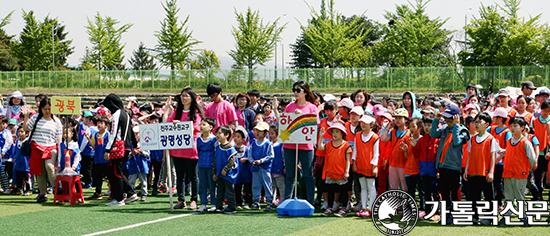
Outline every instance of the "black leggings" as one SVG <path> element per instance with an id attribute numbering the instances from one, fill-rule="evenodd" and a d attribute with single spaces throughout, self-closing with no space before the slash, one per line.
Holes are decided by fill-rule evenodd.
<path id="1" fill-rule="evenodd" d="M 103 193 L 102 192 L 102 186 L 104 177 L 107 176 L 110 169 L 109 164 L 103 163 L 101 164 L 94 164 L 92 170 L 93 175 L 92 177 L 94 181 L 95 188 L 95 192 L 99 194 Z M 87 182 L 83 182 L 86 183 L 87 185 Z"/>
<path id="2" fill-rule="evenodd" d="M 340 195 L 344 195 L 343 194 L 347 195 L 347 192 L 352 190 L 352 179 L 348 179 L 348 181 L 347 183 L 343 185 L 333 184 L 325 184 L 325 190 L 327 190 L 328 194 L 328 199 L 329 207 L 333 205 L 331 205 L 335 200 L 339 200 L 340 199 L 335 199 L 335 193 L 340 193 Z"/>
<path id="3" fill-rule="evenodd" d="M 28 184 L 29 178 L 29 173 L 25 171 L 17 171 L 16 175 L 17 183 L 17 189 L 20 191 L 30 191 L 30 184 Z"/>
<path id="4" fill-rule="evenodd" d="M 150 174 L 154 174 L 154 177 L 152 186 L 153 190 L 159 189 L 158 188 L 160 182 L 161 176 L 162 163 L 153 159 L 151 159 L 151 165 L 153 169 L 153 171 L 150 171 Z"/>
<path id="5" fill-rule="evenodd" d="M 108 164 L 109 170 L 107 171 L 107 175 L 109 182 L 111 186 L 111 196 L 118 201 L 123 201 L 124 197 L 123 193 L 126 193 L 128 197 L 133 195 L 135 192 L 133 186 L 129 182 L 127 178 L 123 173 L 123 166 L 126 162 L 128 156 L 130 152 L 125 150 L 125 154 L 123 158 L 115 160 L 111 160 L 111 163 Z"/>
<path id="6" fill-rule="evenodd" d="M 246 204 L 252 204 L 252 183 L 240 183 L 235 185 L 236 204 L 241 207 L 243 203 L 243 199 L 242 195 L 243 189 L 244 187 L 244 200 Z"/>

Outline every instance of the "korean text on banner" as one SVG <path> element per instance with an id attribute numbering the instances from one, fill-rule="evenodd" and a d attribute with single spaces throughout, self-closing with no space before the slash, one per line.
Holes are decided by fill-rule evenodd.
<path id="1" fill-rule="evenodd" d="M 81 101 L 80 97 L 69 97 L 57 96 L 53 96 L 51 99 L 52 107 L 51 105 L 51 110 L 52 114 L 63 115 L 80 115 L 81 113 Z"/>
<path id="2" fill-rule="evenodd" d="M 189 149 L 193 148 L 193 123 L 190 121 L 175 123 L 162 123 L 139 125 L 140 133 L 140 140 L 141 150 L 159 150 L 182 149 Z"/>
<path id="3" fill-rule="evenodd" d="M 306 113 L 302 114 L 288 113 L 281 113 L 279 124 L 279 137 L 283 143 L 290 143 L 303 144 L 316 143 L 317 139 L 317 114 L 312 114 Z"/>

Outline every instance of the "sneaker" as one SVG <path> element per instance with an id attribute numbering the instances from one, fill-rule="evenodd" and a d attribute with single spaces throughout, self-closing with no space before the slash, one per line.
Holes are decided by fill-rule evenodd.
<path id="1" fill-rule="evenodd" d="M 225 214 L 233 214 L 237 213 L 236 209 L 232 209 L 228 207 L 224 209 L 223 212 Z"/>
<path id="2" fill-rule="evenodd" d="M 440 219 L 440 215 L 436 214 L 429 219 L 431 221 L 439 221 Z"/>
<path id="3" fill-rule="evenodd" d="M 154 189 L 152 193 L 152 196 L 157 196 L 159 193 L 158 189 Z"/>
<path id="4" fill-rule="evenodd" d="M 340 208 L 340 204 L 335 202 L 334 202 L 332 207 L 333 211 L 338 211 Z"/>
<path id="5" fill-rule="evenodd" d="M 255 202 L 253 205 L 252 210 L 260 210 L 261 208 L 260 203 L 259 202 Z"/>
<path id="6" fill-rule="evenodd" d="M 362 208 L 361 210 L 355 212 L 355 216 L 361 217 L 363 214 L 364 212 L 365 214 L 366 209 Z"/>
<path id="7" fill-rule="evenodd" d="M 206 212 L 208 209 L 207 205 L 201 205 L 200 209 L 199 207 L 197 211 L 198 212 Z"/>
<path id="8" fill-rule="evenodd" d="M 0 193 L 3 193 L 4 191 L 4 189 L 2 188 L 0 188 Z"/>
<path id="9" fill-rule="evenodd" d="M 12 194 L 11 193 L 11 189 L 7 188 L 9 189 L 5 189 L 3 194 L 6 195 Z"/>
<path id="10" fill-rule="evenodd" d="M 140 199 L 141 201 L 145 202 L 147 198 L 147 195 L 142 195 Z"/>
<path id="11" fill-rule="evenodd" d="M 126 198 L 125 202 L 128 203 L 134 202 L 135 201 L 139 199 L 137 195 L 138 194 L 134 194 L 131 196 Z"/>
<path id="12" fill-rule="evenodd" d="M 336 216 L 341 217 L 345 217 L 347 215 L 348 211 L 346 208 L 342 208 L 336 215 Z"/>
<path id="13" fill-rule="evenodd" d="M 99 200 L 103 198 L 103 195 L 102 194 L 94 193 L 92 196 L 88 197 L 88 200 Z"/>
<path id="14" fill-rule="evenodd" d="M 212 212 L 219 213 L 223 213 L 224 210 L 221 208 L 217 208 Z"/>
<path id="15" fill-rule="evenodd" d="M 208 208 L 208 212 L 215 212 L 217 208 L 214 206 L 212 206 L 209 210 Z"/>
<path id="16" fill-rule="evenodd" d="M 361 202 L 358 202 L 353 209 L 354 212 L 358 212 L 362 210 L 364 210 L 364 208 L 362 208 Z"/>
<path id="17" fill-rule="evenodd" d="M 22 195 L 23 193 L 23 191 L 19 190 L 20 191 L 14 192 L 11 194 L 18 195 Z"/>
<path id="18" fill-rule="evenodd" d="M 362 216 L 362 217 L 367 218 L 371 216 L 372 214 L 370 209 L 367 209 L 363 215 Z"/>
<path id="19" fill-rule="evenodd" d="M 172 187 L 172 191 L 173 193 L 177 193 L 177 188 L 176 187 Z"/>
<path id="20" fill-rule="evenodd" d="M 239 205 L 235 207 L 237 208 L 235 209 L 239 210 L 243 209 L 242 206 Z"/>
<path id="21" fill-rule="evenodd" d="M 164 186 L 158 191 L 161 193 L 166 193 L 168 190 L 169 189 L 165 186 Z"/>
<path id="22" fill-rule="evenodd" d="M 244 204 L 243 207 L 245 209 L 250 209 L 250 206 L 248 204 Z"/>
<path id="23" fill-rule="evenodd" d="M 327 201 L 324 201 L 320 209 L 323 210 L 325 210 L 329 208 L 328 203 Z"/>
<path id="24" fill-rule="evenodd" d="M 265 209 L 265 211 L 269 211 L 273 210 L 273 204 L 272 203 L 268 203 Z"/>
<path id="25" fill-rule="evenodd" d="M 38 203 L 42 203 L 47 201 L 48 199 L 46 195 L 39 195 L 36 202 Z"/>
<path id="26" fill-rule="evenodd" d="M 109 189 L 105 194 L 105 196 L 110 196 L 111 192 Z"/>
<path id="27" fill-rule="evenodd" d="M 426 217 L 426 212 L 424 211 L 420 211 L 419 214 L 419 218 L 422 218 L 420 219 L 424 218 L 425 215 Z"/>
<path id="28" fill-rule="evenodd" d="M 266 201 L 266 197 L 261 197 L 260 199 L 260 203 L 265 203 Z"/>
<path id="29" fill-rule="evenodd" d="M 47 191 L 48 194 L 53 194 L 53 189 L 52 188 L 48 188 Z M 9 190 L 9 189 L 5 191 L 4 194 L 8 194 L 6 192 L 11 190 Z"/>
<path id="30" fill-rule="evenodd" d="M 189 207 L 190 210 L 196 210 L 197 209 L 197 205 L 196 201 L 191 201 Z"/>
<path id="31" fill-rule="evenodd" d="M 32 195 L 32 191 L 27 191 L 23 193 L 23 196 L 31 196 Z"/>
<path id="32" fill-rule="evenodd" d="M 346 211 L 348 211 L 348 212 L 353 210 L 354 208 L 353 202 L 349 201 L 346 207 Z"/>
<path id="33" fill-rule="evenodd" d="M 488 226 L 492 225 L 492 222 L 487 219 L 482 219 L 484 220 L 480 220 L 479 223 L 484 226 Z"/>
<path id="34" fill-rule="evenodd" d="M 322 216 L 330 216 L 334 214 L 332 208 L 328 208 L 323 214 L 322 212 Z"/>
<path id="35" fill-rule="evenodd" d="M 115 198 L 114 200 L 106 204 L 106 206 L 123 206 L 125 205 L 125 201 L 123 200 L 121 201 L 117 201 Z"/>
<path id="36" fill-rule="evenodd" d="M 174 207 L 174 209 L 182 209 L 186 207 L 186 203 L 182 201 L 178 201 L 178 202 Z"/>

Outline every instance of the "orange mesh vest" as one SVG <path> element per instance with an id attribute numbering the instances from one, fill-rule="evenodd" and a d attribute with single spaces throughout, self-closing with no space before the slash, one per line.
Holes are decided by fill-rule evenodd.
<path id="1" fill-rule="evenodd" d="M 547 146 L 548 145 L 547 132 L 547 128 L 546 130 L 547 123 L 545 123 L 543 124 L 540 120 L 540 118 L 534 118 L 533 123 L 533 127 L 535 131 L 535 135 L 539 141 L 540 142 L 539 151 L 543 151 Z M 538 155 L 538 154 L 539 153 L 535 154 Z"/>
<path id="2" fill-rule="evenodd" d="M 376 134 L 372 135 L 369 141 L 363 142 L 361 137 L 363 132 L 356 133 L 356 153 L 357 151 L 355 163 L 357 167 L 357 173 L 370 177 L 374 177 L 372 174 L 373 164 L 372 166 L 371 162 L 374 156 L 374 146 L 375 142 L 379 140 L 379 136 Z"/>
<path id="3" fill-rule="evenodd" d="M 406 159 L 403 152 L 399 146 L 400 143 L 405 142 L 410 138 L 410 131 L 407 129 L 404 134 L 399 139 L 396 134 L 397 129 L 394 129 L 391 134 L 392 136 L 391 142 L 392 146 L 392 151 L 389 157 L 389 165 L 394 167 L 405 168 L 406 163 Z"/>
<path id="4" fill-rule="evenodd" d="M 511 145 L 512 138 L 508 140 L 507 145 L 506 153 L 504 159 L 503 173 L 502 177 L 506 178 L 527 179 L 531 168 L 529 160 L 525 151 L 525 143 L 528 138 L 522 137 L 519 142 L 515 145 Z"/>
<path id="5" fill-rule="evenodd" d="M 496 126 L 491 126 L 490 130 L 490 134 L 499 142 L 497 142 L 502 149 L 506 149 L 506 140 L 505 138 L 506 134 L 509 130 L 509 128 L 505 128 L 504 130 L 497 134 L 495 130 L 499 127 L 495 125 Z"/>
<path id="6" fill-rule="evenodd" d="M 491 167 L 491 143 L 494 137 L 490 134 L 483 142 L 479 143 L 477 142 L 475 137 L 470 141 L 471 143 L 470 162 L 468 170 L 468 175 L 487 176 Z"/>
<path id="7" fill-rule="evenodd" d="M 323 172 L 322 179 L 326 179 L 327 177 L 333 179 L 342 179 L 346 169 L 346 159 L 345 157 L 347 149 L 351 147 L 349 143 L 345 142 L 338 147 L 333 147 L 333 140 L 325 145 L 326 152 L 325 161 Z"/>
<path id="8" fill-rule="evenodd" d="M 319 129 L 320 131 L 322 127 L 323 129 L 324 127 L 325 131 L 331 126 L 328 125 L 327 118 L 323 118 L 320 123 Z M 325 141 L 327 140 L 329 141 L 333 140 L 332 133 L 331 135 L 328 131 L 324 135 L 323 137 L 317 137 L 323 139 L 323 143 L 326 145 Z M 315 155 L 324 157 L 326 152 L 326 150 L 319 150 L 317 149 L 315 153 Z"/>

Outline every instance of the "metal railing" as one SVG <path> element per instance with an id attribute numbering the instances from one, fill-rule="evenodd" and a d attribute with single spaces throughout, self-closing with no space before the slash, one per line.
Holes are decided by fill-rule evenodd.
<path id="1" fill-rule="evenodd" d="M 0 88 L 9 89 L 19 89 L 31 87 L 53 88 L 108 89 L 180 89 L 188 85 L 196 89 L 204 90 L 209 83 L 214 82 L 220 83 L 224 89 L 235 91 L 249 89 L 257 89 L 263 91 L 288 91 L 294 82 L 301 80 L 307 81 L 314 90 L 352 90 L 362 88 L 373 91 L 414 90 L 441 91 L 450 91 L 463 90 L 468 83 L 480 84 L 486 87 L 490 82 L 496 89 L 508 86 L 519 86 L 523 80 L 533 81 L 536 86 L 549 86 L 550 66 L 530 66 L 508 67 L 500 66 L 498 67 L 438 67 L 374 68 L 322 68 L 300 69 L 257 69 L 252 71 L 244 70 L 175 70 L 172 76 L 168 70 L 142 71 L 123 70 L 119 71 L 75 71 L 71 70 L 51 71 L 9 71 L 0 72 Z"/>

